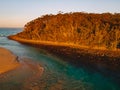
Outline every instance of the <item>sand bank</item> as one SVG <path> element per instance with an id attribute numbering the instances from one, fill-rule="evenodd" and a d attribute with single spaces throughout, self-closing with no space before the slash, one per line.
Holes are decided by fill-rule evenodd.
<path id="1" fill-rule="evenodd" d="M 19 61 L 18 62 L 18 57 L 13 54 L 13 53 L 8 50 L 4 48 L 1 48 L 0 46 L 0 90 L 9 90 L 9 89 L 13 90 L 17 90 L 21 88 L 23 89 L 21 90 L 26 90 L 27 88 L 27 90 L 32 87 L 34 87 L 30 85 L 32 85 L 39 80 L 39 79 L 43 73 L 44 71 L 44 69 L 40 63 L 36 61 L 28 59 L 28 58 L 19 57 Z M 15 81 L 16 85 L 13 84 Z M 10 83 L 11 81 L 11 85 Z M 19 83 L 19 87 L 18 85 Z"/>
<path id="2" fill-rule="evenodd" d="M 17 60 L 17 56 L 16 56 L 13 54 L 8 50 L 4 48 L 1 48 L 0 46 L 0 74 L 1 74 L 14 69 L 18 67 L 20 65 Z"/>

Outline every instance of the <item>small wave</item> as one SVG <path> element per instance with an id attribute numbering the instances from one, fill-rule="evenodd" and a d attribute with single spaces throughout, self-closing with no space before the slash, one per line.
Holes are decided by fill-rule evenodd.
<path id="1" fill-rule="evenodd" d="M 6 36 L 0 36 L 1 37 L 8 37 Z"/>
<path id="2" fill-rule="evenodd" d="M 1 34 L 0 33 L 0 37 L 7 37 L 7 35 Z"/>

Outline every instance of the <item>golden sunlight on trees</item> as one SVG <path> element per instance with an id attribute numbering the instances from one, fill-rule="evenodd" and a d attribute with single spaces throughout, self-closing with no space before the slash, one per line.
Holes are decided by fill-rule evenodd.
<path id="1" fill-rule="evenodd" d="M 109 49 L 115 49 L 120 48 L 120 14 L 118 13 L 113 14 L 109 13 L 98 14 L 90 13 L 74 12 L 76 13 L 66 13 L 64 14 L 60 12 L 56 15 L 51 15 L 53 14 L 47 15 L 45 15 L 34 20 L 26 24 L 24 28 L 24 31 L 16 35 L 19 37 L 26 39 L 40 40 L 58 42 L 72 43 L 76 44 L 81 45 L 92 47 L 99 47 L 97 48 L 103 47 Z"/>

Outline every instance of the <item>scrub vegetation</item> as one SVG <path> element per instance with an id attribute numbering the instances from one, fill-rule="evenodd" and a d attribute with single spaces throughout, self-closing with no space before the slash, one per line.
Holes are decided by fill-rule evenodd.
<path id="1" fill-rule="evenodd" d="M 52 14 L 39 17 L 38 18 L 27 23 L 24 28 L 23 32 L 19 33 L 13 37 L 17 37 L 25 39 L 45 41 L 57 42 L 68 43 L 68 44 L 70 43 L 82 46 L 86 46 L 90 48 L 95 48 L 105 49 L 116 50 L 120 48 L 120 13 L 113 13 L 115 14 L 107 13 L 98 14 L 96 13 L 86 13 L 82 12 L 66 13 L 61 13 L 61 12 L 56 15 L 52 15 Z"/>

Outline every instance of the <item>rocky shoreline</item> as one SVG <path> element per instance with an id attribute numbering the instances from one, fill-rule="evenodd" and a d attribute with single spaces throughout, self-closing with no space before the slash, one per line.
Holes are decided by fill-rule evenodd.
<path id="1" fill-rule="evenodd" d="M 57 44 L 54 45 L 54 43 L 45 43 L 44 41 L 44 43 L 36 41 L 34 43 L 34 41 L 16 38 L 11 38 L 13 37 L 9 38 L 10 39 L 18 41 L 18 42 L 23 44 L 30 45 L 39 49 L 41 49 L 46 52 L 50 55 L 54 55 L 52 56 L 55 57 L 66 62 L 67 63 L 71 63 L 69 64 L 73 65 L 78 68 L 82 68 L 81 67 L 89 71 L 101 74 L 102 75 L 107 78 L 108 77 L 119 85 L 120 81 L 120 51 L 118 50 L 115 51 L 111 50 L 107 50 L 93 49 L 81 47 L 78 47 L 70 45 L 71 46 L 67 45 Z"/>
<path id="2" fill-rule="evenodd" d="M 120 52 L 119 50 L 114 51 L 106 50 L 93 49 L 87 48 L 82 48 L 73 46 L 65 45 L 58 44 L 58 45 L 53 43 L 51 44 L 47 43 L 43 42 L 45 43 L 34 41 L 22 39 L 17 38 L 17 39 L 13 37 L 9 37 L 9 39 L 12 39 L 18 41 L 18 42 L 30 45 L 43 49 L 52 54 L 55 55 L 60 58 L 66 61 L 72 63 L 70 64 L 75 64 L 76 66 L 80 66 L 82 65 L 86 67 L 92 67 L 96 68 L 101 71 L 103 68 L 106 71 L 117 73 L 119 73 L 119 77 L 120 75 L 119 71 L 120 69 Z"/>
<path id="3" fill-rule="evenodd" d="M 52 54 L 57 56 L 62 59 L 69 62 L 69 61 L 74 64 L 78 66 L 82 64 L 91 65 L 95 66 L 99 68 L 101 67 L 104 68 L 116 71 L 119 71 L 120 69 L 120 52 L 116 51 L 112 51 L 110 52 L 106 50 L 98 50 L 78 48 L 74 48 L 73 46 L 73 48 L 64 46 L 60 46 L 48 45 L 44 45 L 40 44 L 38 45 L 34 44 L 35 47 L 38 47 L 43 49 Z"/>
<path id="4" fill-rule="evenodd" d="M 73 48 L 65 46 L 56 46 L 52 45 L 38 44 L 28 44 L 38 48 L 42 49 L 54 56 L 71 64 L 79 68 L 82 67 L 86 69 L 91 70 L 94 72 L 96 72 L 100 73 L 106 77 L 110 77 L 114 80 L 116 81 L 114 82 L 120 83 L 120 52 L 116 51 L 110 51 L 112 52 L 105 50 L 86 49 L 78 48 L 74 48 L 73 46 Z"/>

